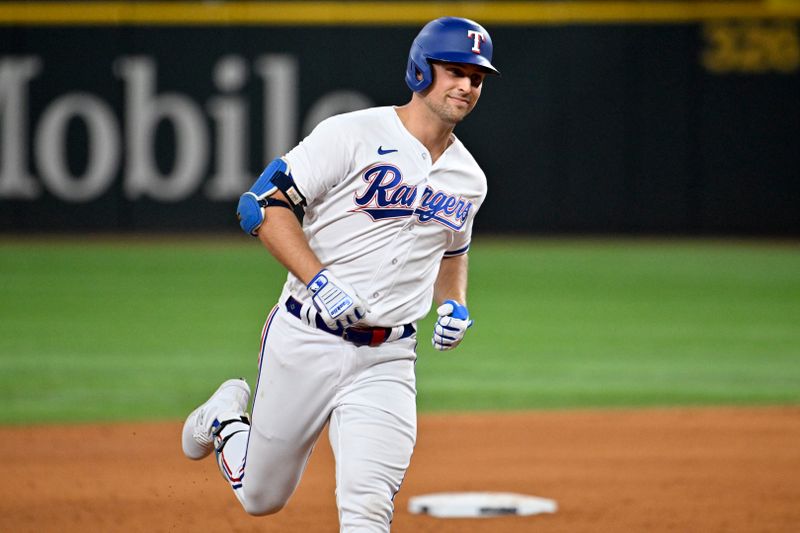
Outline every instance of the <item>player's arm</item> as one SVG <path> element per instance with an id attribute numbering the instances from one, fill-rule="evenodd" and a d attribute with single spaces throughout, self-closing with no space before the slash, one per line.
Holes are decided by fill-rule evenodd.
<path id="1" fill-rule="evenodd" d="M 461 303 L 462 305 L 466 305 L 467 279 L 468 275 L 468 256 L 466 253 L 460 255 L 442 258 L 438 275 L 434 285 L 434 300 L 438 306 L 448 300 L 454 300 Z"/>
<path id="2" fill-rule="evenodd" d="M 434 285 L 434 300 L 438 306 L 437 311 L 439 317 L 435 326 L 432 341 L 433 346 L 438 350 L 449 350 L 456 347 L 462 340 L 468 328 L 472 326 L 473 322 L 470 318 L 466 305 L 467 278 L 468 272 L 468 257 L 466 253 L 457 256 L 445 257 L 441 260 L 439 272 Z"/>
<path id="3" fill-rule="evenodd" d="M 293 212 L 288 209 L 283 209 L 276 206 L 268 209 L 264 221 L 257 230 L 257 236 L 270 253 L 297 278 L 307 285 L 324 267 L 310 247 L 299 223 Z M 289 202 L 280 190 L 269 196 L 282 202 Z"/>
<path id="4" fill-rule="evenodd" d="M 310 293 L 313 306 L 304 306 L 300 316 L 310 325 L 314 325 L 317 314 L 332 329 L 343 328 L 356 323 L 366 315 L 368 307 L 349 285 L 341 281 L 323 265 L 309 245 L 299 221 L 299 213 L 307 202 L 296 186 L 286 161 L 279 157 L 270 163 L 252 187 L 240 197 L 237 213 L 242 229 L 249 234 L 257 236 L 273 256 L 295 276 L 305 284 Z"/>
<path id="5" fill-rule="evenodd" d="M 332 330 L 340 327 L 345 328 L 356 323 L 366 315 L 369 309 L 353 288 L 338 279 L 323 265 L 310 247 L 300 224 L 292 211 L 276 206 L 268 207 L 264 221 L 257 230 L 257 236 L 271 254 L 293 274 L 306 285 L 312 297 L 313 309 L 309 306 L 301 310 L 301 316 L 309 325 L 313 325 L 317 313 Z M 271 198 L 286 202 L 286 196 L 278 190 Z"/>

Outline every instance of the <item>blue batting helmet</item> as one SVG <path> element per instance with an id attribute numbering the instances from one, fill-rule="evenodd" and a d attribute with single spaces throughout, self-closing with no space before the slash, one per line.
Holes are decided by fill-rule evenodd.
<path id="1" fill-rule="evenodd" d="M 429 60 L 474 64 L 493 74 L 500 73 L 491 63 L 493 47 L 489 33 L 479 24 L 469 19 L 454 17 L 444 17 L 433 20 L 425 25 L 412 43 L 406 71 L 406 83 L 413 92 L 425 90 L 434 81 Z M 422 75 L 422 80 L 418 79 L 418 73 Z"/>

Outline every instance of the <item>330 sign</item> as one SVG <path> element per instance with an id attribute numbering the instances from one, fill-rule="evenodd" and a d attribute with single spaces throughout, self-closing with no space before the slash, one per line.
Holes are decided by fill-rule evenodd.
<path id="1" fill-rule="evenodd" d="M 771 72 L 786 73 L 797 71 L 800 66 L 800 41 L 797 24 L 793 21 L 777 20 L 750 20 L 746 21 L 724 21 L 709 23 L 702 28 L 706 46 L 702 53 L 701 62 L 708 71 L 719 74 L 726 73 L 746 73 L 755 74 Z"/>

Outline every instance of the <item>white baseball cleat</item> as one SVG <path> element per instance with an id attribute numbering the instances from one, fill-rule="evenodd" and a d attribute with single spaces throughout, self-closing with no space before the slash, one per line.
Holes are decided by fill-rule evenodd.
<path id="1" fill-rule="evenodd" d="M 182 434 L 182 446 L 184 454 L 190 459 L 199 460 L 210 454 L 214 447 L 214 439 L 213 430 L 223 422 L 235 419 L 240 419 L 245 413 L 249 403 L 250 389 L 247 383 L 242 379 L 231 379 L 223 383 L 206 402 L 194 410 L 187 418 L 184 424 Z"/>

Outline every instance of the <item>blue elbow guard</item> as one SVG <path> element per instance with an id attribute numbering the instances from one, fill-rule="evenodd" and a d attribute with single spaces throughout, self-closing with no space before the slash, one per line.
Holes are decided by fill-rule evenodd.
<path id="1" fill-rule="evenodd" d="M 254 194 L 260 200 L 271 194 L 277 190 L 277 186 L 273 182 L 273 178 L 277 172 L 286 173 L 288 167 L 285 161 L 281 158 L 277 158 L 270 162 L 260 176 L 248 191 Z"/>
<path id="2" fill-rule="evenodd" d="M 255 235 L 255 233 L 264 221 L 264 211 L 263 209 L 266 205 L 266 197 L 275 192 L 279 188 L 272 182 L 273 176 L 285 174 L 288 168 L 286 162 L 280 158 L 275 158 L 265 169 L 250 189 L 241 196 L 239 202 L 237 209 L 237 217 L 241 227 L 248 235 Z"/>
<path id="3" fill-rule="evenodd" d="M 254 193 L 248 191 L 241 196 L 237 208 L 237 216 L 241 229 L 250 235 L 255 235 L 256 230 L 260 227 L 264 219 L 264 214 L 263 209 Z"/>

